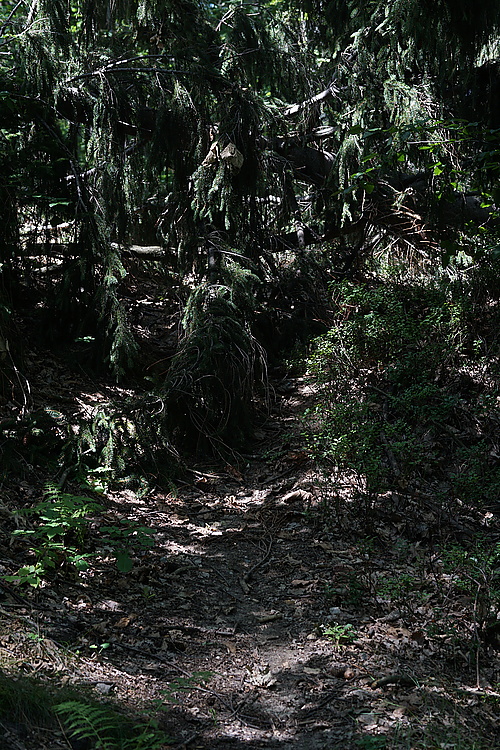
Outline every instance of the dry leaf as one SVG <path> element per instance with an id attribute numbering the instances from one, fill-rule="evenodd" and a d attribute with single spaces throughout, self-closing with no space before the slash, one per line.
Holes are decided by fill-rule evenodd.
<path id="1" fill-rule="evenodd" d="M 215 163 L 219 160 L 220 154 L 220 148 L 218 142 L 214 141 L 211 146 L 205 158 L 202 163 L 203 166 L 208 166 Z"/>
<path id="2" fill-rule="evenodd" d="M 231 166 L 231 171 L 235 173 L 239 172 L 244 162 L 244 158 L 242 154 L 233 143 L 229 143 L 220 154 L 220 159 L 225 162 Z"/>
<path id="3" fill-rule="evenodd" d="M 239 482 L 243 482 L 243 476 L 240 471 L 239 471 L 234 467 L 230 465 L 226 465 L 225 469 L 227 473 L 228 474 Z"/>
<path id="4" fill-rule="evenodd" d="M 313 544 L 314 547 L 319 547 L 325 551 L 328 552 L 332 553 L 335 551 L 334 548 L 331 543 L 322 541 L 315 541 Z"/>
<path id="5" fill-rule="evenodd" d="M 403 706 L 399 706 L 392 712 L 392 716 L 399 719 L 404 717 L 407 711 L 407 709 Z"/>
<path id="6" fill-rule="evenodd" d="M 115 625 L 115 627 L 120 628 L 124 628 L 126 627 L 137 618 L 137 614 L 132 614 L 121 618 L 120 619 Z"/>
<path id="7" fill-rule="evenodd" d="M 315 580 L 295 579 L 293 580 L 292 580 L 290 585 L 296 587 L 309 587 L 315 584 Z"/>
<path id="8" fill-rule="evenodd" d="M 252 670 L 248 678 L 250 683 L 256 686 L 266 688 L 270 688 L 276 685 L 277 680 L 272 673 L 268 664 L 262 667 L 255 665 Z"/>
<path id="9" fill-rule="evenodd" d="M 286 494 L 282 497 L 282 503 L 292 503 L 298 501 L 306 502 L 310 502 L 314 499 L 312 493 L 301 489 L 297 489 Z"/>
<path id="10" fill-rule="evenodd" d="M 302 463 L 309 459 L 310 455 L 308 451 L 304 450 L 299 450 L 295 451 L 291 451 L 286 455 L 286 459 L 293 462 Z"/>

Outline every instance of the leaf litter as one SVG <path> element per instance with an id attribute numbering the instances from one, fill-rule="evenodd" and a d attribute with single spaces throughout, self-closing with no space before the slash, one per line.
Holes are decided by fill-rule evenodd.
<path id="1" fill-rule="evenodd" d="M 494 747 L 499 733 L 500 651 L 477 631 L 477 587 L 462 585 L 457 567 L 442 560 L 432 538 L 421 530 L 440 528 L 441 537 L 477 530 L 479 520 L 471 515 L 447 520 L 428 494 L 404 497 L 402 489 L 382 499 L 370 517 L 369 534 L 362 526 L 355 500 L 350 501 L 353 516 L 337 516 L 329 503 L 329 488 L 303 448 L 298 413 L 304 403 L 294 393 L 283 395 L 268 426 L 259 430 L 257 451 L 239 467 L 195 466 L 191 482 L 168 494 L 152 491 L 140 500 L 131 490 L 115 491 L 107 497 L 106 523 L 118 515 L 154 532 L 154 547 L 135 553 L 131 572 L 119 571 L 105 551 L 76 579 L 63 574 L 33 593 L 2 584 L 0 660 L 10 670 L 22 670 L 52 683 L 84 686 L 132 711 L 153 712 L 175 747 L 227 749 L 249 747 L 295 750 L 419 747 L 459 747 L 464 738 L 477 737 L 477 747 Z M 2 532 L 2 573 L 15 569 L 21 553 Z M 354 494 L 348 477 L 336 478 L 346 497 Z M 498 519 L 491 517 L 485 533 L 498 536 Z M 22 492 L 34 495 L 29 482 Z"/>

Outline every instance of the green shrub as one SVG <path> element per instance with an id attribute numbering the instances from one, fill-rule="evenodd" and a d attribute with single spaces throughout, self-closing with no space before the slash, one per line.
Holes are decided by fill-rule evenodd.
<path id="1" fill-rule="evenodd" d="M 60 492 L 57 487 L 47 486 L 45 498 L 32 508 L 20 512 L 23 516 L 36 516 L 36 526 L 32 529 L 19 529 L 13 532 L 15 536 L 22 536 L 30 541 L 30 547 L 36 558 L 35 565 L 25 565 L 13 576 L 7 576 L 6 580 L 15 580 L 20 583 L 27 583 L 36 587 L 41 584 L 43 576 L 48 572 L 64 565 L 79 571 L 87 570 L 89 554 L 83 552 L 84 543 L 88 524 L 88 516 L 102 509 L 100 505 L 89 498 Z"/>
<path id="2" fill-rule="evenodd" d="M 478 314 L 470 289 L 451 282 L 422 279 L 411 283 L 370 286 L 345 282 L 335 287 L 336 321 L 328 333 L 316 340 L 308 365 L 308 372 L 317 386 L 316 404 L 306 415 L 308 446 L 318 461 L 355 474 L 363 480 L 366 492 L 379 493 L 415 480 L 439 478 L 449 483 L 449 491 L 464 501 L 480 504 L 499 496 L 500 469 L 492 459 L 490 444 L 494 421 L 499 415 L 494 365 L 483 357 L 495 318 L 484 321 Z"/>

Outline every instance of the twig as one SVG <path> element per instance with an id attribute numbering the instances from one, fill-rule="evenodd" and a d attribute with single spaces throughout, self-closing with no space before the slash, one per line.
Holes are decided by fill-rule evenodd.
<path id="1" fill-rule="evenodd" d="M 324 697 L 314 706 L 302 712 L 298 724 L 306 723 L 304 720 L 311 715 L 322 708 L 326 705 L 331 702 L 334 696 L 338 696 L 338 690 L 334 690 L 336 691 L 331 691 Z"/>
<path id="2" fill-rule="evenodd" d="M 242 588 L 247 594 L 249 590 L 248 583 L 251 577 L 256 570 L 260 567 L 269 559 L 271 552 L 273 542 L 272 537 L 269 541 L 267 549 L 263 557 L 255 564 L 241 577 L 239 581 Z"/>
<path id="3" fill-rule="evenodd" d="M 20 621 L 26 622 L 29 626 L 33 628 L 38 628 L 37 623 L 28 617 L 23 615 L 21 615 L 16 612 L 12 613 L 8 611 L 2 607 L 0 607 L 0 614 L 11 619 L 22 620 Z"/>
<path id="4" fill-rule="evenodd" d="M 189 678 L 192 678 L 192 673 L 175 664 L 175 663 L 158 654 L 154 654 L 118 641 L 111 641 L 111 645 L 116 645 L 125 650 L 128 650 L 159 662 L 165 664 L 181 674 Z M 212 695 L 218 699 L 228 710 L 232 711 L 233 709 L 231 705 L 218 693 L 210 689 L 201 687 L 197 685 L 191 685 L 190 689 L 207 694 Z"/>
<path id="5" fill-rule="evenodd" d="M 9 24 L 12 18 L 17 10 L 21 4 L 23 4 L 24 0 L 19 0 L 19 1 L 12 10 L 11 12 L 5 21 L 0 28 L 0 33 L 1 35 L 4 30 Z"/>
<path id="6" fill-rule="evenodd" d="M 172 625 L 167 625 L 161 626 L 168 630 L 178 630 L 190 634 L 198 634 L 228 637 L 235 637 L 235 627 L 229 630 L 219 629 L 212 629 L 207 627 L 178 624 L 174 624 Z"/>
<path id="7" fill-rule="evenodd" d="M 338 92 L 332 80 L 326 89 L 316 95 L 311 97 L 303 102 L 297 103 L 286 108 L 283 113 L 285 117 L 293 116 L 306 108 L 318 103 L 331 96 L 336 96 Z"/>
<path id="8" fill-rule="evenodd" d="M 192 743 L 195 740 L 200 736 L 200 732 L 196 732 L 190 736 L 179 744 L 172 748 L 170 749 L 173 750 L 182 750 Z"/>
<path id="9" fill-rule="evenodd" d="M 221 572 L 214 567 L 212 566 L 206 566 L 208 567 L 217 575 L 221 578 L 221 579 L 226 585 L 227 587 L 228 582 Z M 240 596 L 231 591 L 227 588 L 226 589 L 226 594 L 231 597 L 238 601 L 244 601 L 244 599 Z"/>
<path id="10" fill-rule="evenodd" d="M 395 458 L 394 454 L 392 450 L 385 434 L 382 430 L 380 434 L 381 441 L 384 446 L 386 454 L 392 469 L 396 477 L 401 476 L 401 472 Z"/>
<path id="11" fill-rule="evenodd" d="M 417 687 L 417 684 L 416 680 L 409 676 L 404 674 L 391 674 L 374 681 L 370 686 L 374 689 L 381 687 L 384 687 L 388 685 L 399 685 L 407 687 Z"/>
<path id="12" fill-rule="evenodd" d="M 80 74 L 66 80 L 64 84 L 69 84 L 76 81 L 99 76 L 103 76 L 107 73 L 114 72 L 121 72 L 157 73 L 168 74 L 181 75 L 189 72 L 187 71 L 177 70 L 165 68 L 151 67 L 111 67 L 113 68 L 107 67 L 93 71 L 88 73 Z"/>
<path id="13" fill-rule="evenodd" d="M 14 591 L 12 587 L 5 583 L 6 582 L 0 581 L 0 589 L 4 590 L 8 594 L 18 603 L 24 606 L 32 608 L 41 610 L 45 610 L 49 609 L 49 608 L 31 601 L 21 596 Z"/>
<path id="14" fill-rule="evenodd" d="M 173 662 L 158 654 L 155 654 L 121 642 L 112 639 L 111 644 L 113 646 L 117 646 L 123 649 L 146 657 L 155 660 L 168 666 L 187 677 L 193 676 L 187 671 Z"/>
<path id="15" fill-rule="evenodd" d="M 474 602 L 474 619 L 473 624 L 476 640 L 476 686 L 478 689 L 481 687 L 480 682 L 480 662 L 479 658 L 480 654 L 480 642 L 481 644 L 478 628 L 478 620 L 477 618 L 479 602 L 479 598 L 482 588 L 481 582 L 478 582 Z"/>
<path id="16" fill-rule="evenodd" d="M 111 641 L 111 645 L 116 645 L 125 650 L 128 650 L 167 665 L 188 678 L 192 678 L 192 674 L 159 654 L 154 654 L 118 641 Z M 193 685 L 189 688 L 205 694 L 214 696 L 221 704 L 231 712 L 231 716 L 234 716 L 245 725 L 255 728 L 260 728 L 248 722 L 243 715 L 237 714 L 238 708 L 235 713 L 233 705 L 217 692 L 210 689 L 201 687 L 197 685 Z M 179 746 L 182 748 L 182 744 Z"/>

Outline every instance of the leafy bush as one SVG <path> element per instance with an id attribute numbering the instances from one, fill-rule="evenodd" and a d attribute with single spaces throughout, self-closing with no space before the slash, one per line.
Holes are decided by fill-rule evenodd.
<path id="1" fill-rule="evenodd" d="M 76 434 L 71 440 L 73 470 L 78 480 L 88 485 L 93 491 L 104 493 L 113 485 L 138 487 L 140 491 L 147 487 L 146 475 L 153 473 L 164 478 L 174 473 L 178 459 L 165 430 L 165 421 L 163 417 L 164 406 L 163 399 L 152 394 L 144 397 L 123 400 L 119 403 L 105 402 L 91 416 L 80 423 Z"/>
<path id="2" fill-rule="evenodd" d="M 100 532 L 104 534 L 106 539 L 110 541 L 115 551 L 117 568 L 122 572 L 129 572 L 133 566 L 133 562 L 130 556 L 130 550 L 132 547 L 136 549 L 143 550 L 149 549 L 154 545 L 153 532 L 147 527 L 139 525 L 126 519 L 120 519 L 120 525 L 100 526 Z"/>
<path id="3" fill-rule="evenodd" d="M 448 586 L 453 586 L 470 597 L 473 610 L 472 614 L 476 632 L 487 625 L 489 620 L 497 621 L 497 614 L 500 604 L 500 543 L 493 544 L 481 541 L 476 541 L 468 548 L 457 545 L 450 545 L 440 551 L 443 568 L 448 577 Z"/>
<path id="4" fill-rule="evenodd" d="M 500 468 L 491 456 L 492 422 L 499 417 L 494 366 L 482 356 L 497 318 L 479 318 L 470 288 L 443 280 L 439 282 L 423 279 L 412 283 L 374 287 L 346 282 L 335 287 L 336 322 L 328 333 L 316 340 L 314 350 L 308 361 L 308 370 L 318 389 L 316 405 L 307 415 L 309 446 L 319 461 L 356 474 L 364 482 L 367 493 L 379 493 L 415 480 L 441 478 L 463 501 L 481 504 L 498 496 L 500 485 Z"/>

